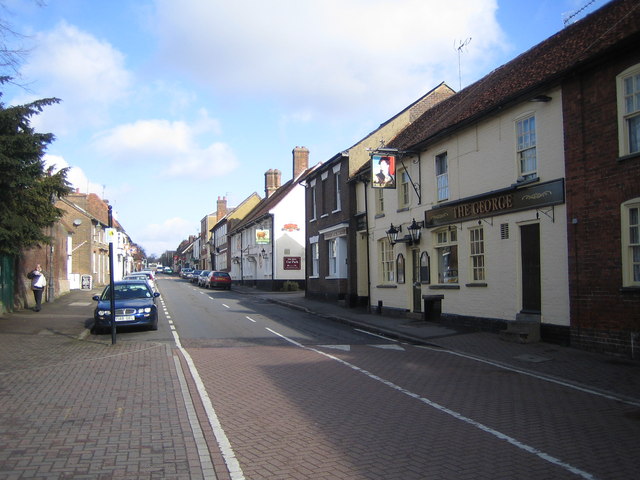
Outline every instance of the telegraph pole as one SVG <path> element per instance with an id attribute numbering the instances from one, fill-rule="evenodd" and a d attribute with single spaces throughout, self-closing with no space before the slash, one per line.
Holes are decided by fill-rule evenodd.
<path id="1" fill-rule="evenodd" d="M 116 322 L 115 299 L 114 276 L 114 262 L 113 245 L 114 237 L 112 229 L 113 225 L 112 212 L 112 206 L 108 205 L 108 221 L 109 233 L 108 237 L 109 243 L 109 262 L 110 292 L 110 309 L 112 345 L 116 344 Z"/>

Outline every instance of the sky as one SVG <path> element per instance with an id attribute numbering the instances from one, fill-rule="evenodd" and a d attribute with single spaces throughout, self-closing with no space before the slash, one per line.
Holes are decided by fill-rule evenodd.
<path id="1" fill-rule="evenodd" d="M 59 168 L 70 167 L 68 179 L 80 192 L 97 194 L 112 205 L 114 214 L 129 236 L 151 256 L 175 250 L 183 239 L 200 232 L 200 219 L 216 210 L 217 197 L 226 197 L 229 208 L 238 205 L 254 192 L 264 197 L 264 173 L 270 169 L 280 169 L 283 183 L 292 178 L 292 149 L 302 145 L 310 150 L 310 166 L 327 160 L 350 147 L 443 81 L 455 90 L 462 89 L 564 28 L 565 20 L 576 21 L 606 4 L 605 0 L 348 0 L 0 0 L 0 20 L 21 36 L 5 37 L 4 42 L 27 51 L 15 79 L 19 86 L 4 86 L 1 100 L 6 106 L 23 104 L 41 98 L 59 97 L 61 103 L 48 107 L 31 122 L 38 132 L 55 134 L 55 140 L 49 147 L 44 161 Z"/>

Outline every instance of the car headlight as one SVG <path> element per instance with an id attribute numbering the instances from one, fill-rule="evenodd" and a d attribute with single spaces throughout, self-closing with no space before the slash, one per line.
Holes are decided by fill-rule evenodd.
<path id="1" fill-rule="evenodd" d="M 97 312 L 99 316 L 103 316 L 110 315 L 110 310 L 100 310 Z"/>
<path id="2" fill-rule="evenodd" d="M 141 308 L 137 311 L 140 313 L 151 313 L 152 309 L 151 307 L 147 307 L 145 308 Z"/>

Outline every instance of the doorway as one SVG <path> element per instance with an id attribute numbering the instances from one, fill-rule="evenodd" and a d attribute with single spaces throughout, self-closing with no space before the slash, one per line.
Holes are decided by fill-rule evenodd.
<path id="1" fill-rule="evenodd" d="M 520 226 L 521 238 L 521 257 L 522 279 L 522 313 L 537 314 L 541 314 L 541 279 L 540 256 L 540 231 L 539 224 L 531 224 Z"/>
<path id="2" fill-rule="evenodd" d="M 412 280 L 413 303 L 413 312 L 417 313 L 422 312 L 422 297 L 420 267 L 420 253 L 419 249 L 413 249 L 411 254 L 412 258 L 412 275 L 411 282 Z"/>

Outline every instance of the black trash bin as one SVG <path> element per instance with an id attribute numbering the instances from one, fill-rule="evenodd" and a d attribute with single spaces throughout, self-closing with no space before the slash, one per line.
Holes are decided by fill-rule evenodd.
<path id="1" fill-rule="evenodd" d="M 433 322 L 440 322 L 442 306 L 442 301 L 445 295 L 423 295 L 422 297 L 424 302 L 423 315 L 423 320 Z"/>

